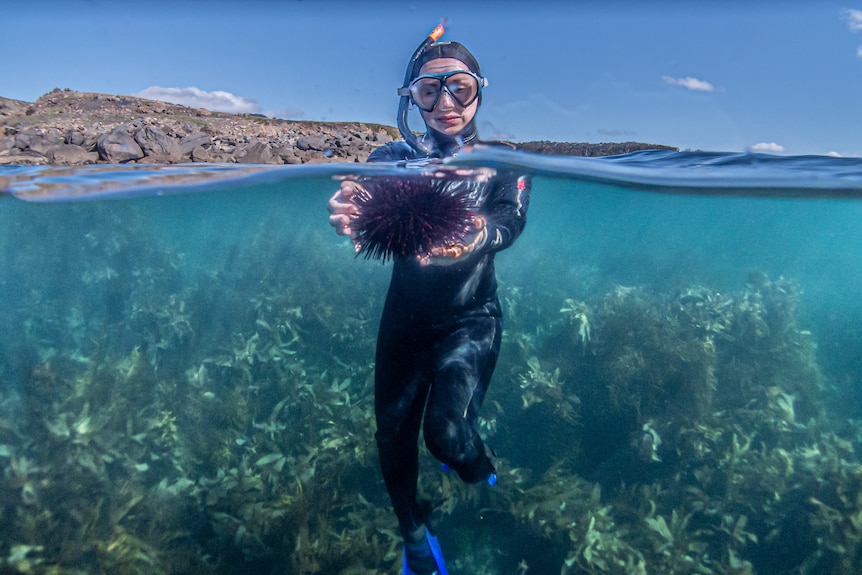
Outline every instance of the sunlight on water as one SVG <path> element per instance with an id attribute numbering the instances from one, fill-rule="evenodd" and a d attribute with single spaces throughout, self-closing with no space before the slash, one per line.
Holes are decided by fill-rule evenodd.
<path id="1" fill-rule="evenodd" d="M 856 159 L 655 152 L 603 159 L 558 158 L 484 150 L 457 158 L 449 167 L 411 167 L 420 172 L 487 166 L 535 175 L 528 225 L 519 242 L 496 258 L 506 327 L 501 357 L 482 412 L 482 431 L 502 458 L 496 487 L 462 485 L 423 454 L 420 491 L 440 506 L 439 535 L 453 573 L 706 573 L 855 574 L 862 557 L 862 302 L 862 162 Z M 373 417 L 373 346 L 391 266 L 355 257 L 351 244 L 332 232 L 325 205 L 341 177 L 402 174 L 404 167 L 325 163 L 313 166 L 94 166 L 83 168 L 16 167 L 0 169 L 0 293 L 0 480 L 0 571 L 71 573 L 393 573 L 399 568 L 400 538 L 377 467 Z"/>

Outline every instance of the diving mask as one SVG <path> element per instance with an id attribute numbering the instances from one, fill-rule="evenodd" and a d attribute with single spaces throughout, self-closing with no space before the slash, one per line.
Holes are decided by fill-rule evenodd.
<path id="1" fill-rule="evenodd" d="M 436 106 L 444 91 L 459 105 L 466 108 L 478 98 L 482 87 L 487 86 L 487 80 L 472 72 L 463 70 L 456 70 L 440 74 L 427 74 L 418 76 L 406 87 L 399 88 L 398 92 L 399 96 L 409 96 L 414 104 L 422 111 L 431 112 Z"/>

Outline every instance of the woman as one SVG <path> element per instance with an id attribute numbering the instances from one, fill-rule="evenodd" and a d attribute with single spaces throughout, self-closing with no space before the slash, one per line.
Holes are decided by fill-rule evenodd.
<path id="1" fill-rule="evenodd" d="M 525 176 L 499 174 L 489 177 L 453 181 L 450 186 L 468 194 L 476 210 L 473 222 L 476 231 L 463 241 L 435 247 L 413 258 L 396 258 L 378 335 L 375 378 L 376 435 L 382 472 L 404 539 L 404 574 L 446 573 L 437 541 L 428 528 L 430 505 L 417 499 L 418 459 L 418 433 L 424 417 L 424 442 L 435 457 L 467 482 L 495 481 L 494 451 L 478 436 L 478 413 L 498 357 L 501 339 L 501 314 L 494 268 L 495 253 L 510 246 L 525 227 L 531 181 Z M 437 42 L 433 32 L 412 57 L 400 95 L 399 127 L 406 142 L 393 142 L 372 152 L 368 162 L 414 160 L 451 157 L 478 140 L 474 121 L 486 82 L 474 57 L 463 45 L 455 42 Z M 351 224 L 359 209 L 352 199 L 360 185 L 354 181 L 345 181 L 329 201 L 330 221 L 338 233 L 359 239 Z M 419 108 L 427 130 L 421 138 L 415 137 L 406 125 L 407 102 Z"/>

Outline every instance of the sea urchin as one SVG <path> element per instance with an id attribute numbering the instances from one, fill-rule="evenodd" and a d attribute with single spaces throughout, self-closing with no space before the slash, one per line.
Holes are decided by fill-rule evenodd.
<path id="1" fill-rule="evenodd" d="M 473 228 L 471 199 L 460 186 L 449 186 L 448 180 L 411 175 L 375 177 L 362 182 L 362 190 L 353 197 L 359 209 L 359 215 L 350 225 L 357 233 L 358 252 L 368 258 L 385 260 L 428 253 L 433 247 L 462 241 Z"/>

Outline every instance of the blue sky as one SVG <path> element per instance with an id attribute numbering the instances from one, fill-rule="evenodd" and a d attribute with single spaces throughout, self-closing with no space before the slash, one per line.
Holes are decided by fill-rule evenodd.
<path id="1" fill-rule="evenodd" d="M 831 154 L 862 157 L 862 0 L 834 1 L 573 1 L 569 2 L 331 1 L 322 0 L 171 2 L 128 3 L 97 0 L 18 2 L 3 0 L 4 54 L 0 96 L 32 101 L 55 87 L 126 95 L 137 94 L 206 108 L 251 112 L 296 119 L 395 123 L 396 92 L 411 52 L 442 17 L 450 20 L 444 39 L 461 41 L 475 53 L 489 82 L 478 118 L 481 135 L 522 141 L 543 139 L 576 142 L 639 141 L 712 151 L 762 150 L 788 154 Z"/>

